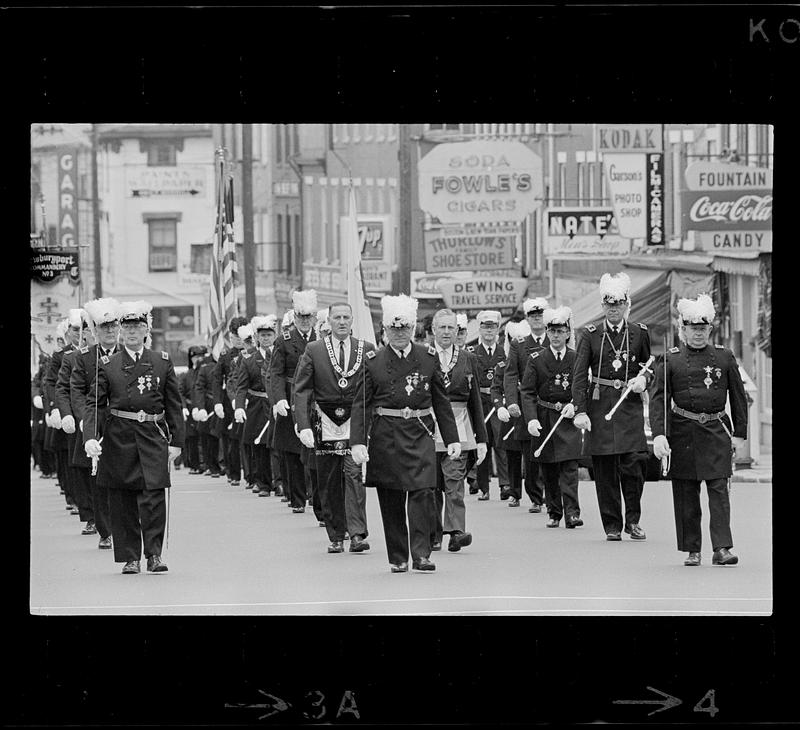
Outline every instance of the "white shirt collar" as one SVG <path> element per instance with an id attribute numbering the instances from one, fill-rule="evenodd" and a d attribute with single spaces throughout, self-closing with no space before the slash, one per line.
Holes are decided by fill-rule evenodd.
<path id="1" fill-rule="evenodd" d="M 612 328 L 616 327 L 618 331 L 621 331 L 625 323 L 624 319 L 619 323 L 615 325 L 611 324 L 606 318 L 605 323 L 606 329 L 610 331 Z"/>
<path id="2" fill-rule="evenodd" d="M 130 350 L 126 345 L 125 349 L 132 360 L 136 360 L 136 358 L 135 351 Z M 138 351 L 140 355 L 144 352 L 144 347 L 142 347 L 142 349 Z"/>
<path id="3" fill-rule="evenodd" d="M 401 351 L 397 349 L 393 346 L 389 346 L 393 349 L 399 358 L 402 355 L 406 357 L 410 354 L 412 347 L 413 342 L 409 342 L 405 349 Z"/>
<path id="4" fill-rule="evenodd" d="M 559 353 L 563 356 L 565 354 L 566 350 L 566 346 L 561 350 L 557 350 L 552 347 L 552 345 L 550 345 L 550 349 L 554 356 L 557 356 L 558 352 Z"/>
<path id="5" fill-rule="evenodd" d="M 536 340 L 538 340 L 541 344 L 546 336 L 546 331 L 545 331 L 537 335 L 537 334 L 531 332 L 531 336 Z"/>
<path id="6" fill-rule="evenodd" d="M 349 361 L 351 341 L 349 336 L 343 340 L 339 340 L 339 339 L 332 335 L 331 336 L 331 344 L 335 355 L 338 360 L 339 354 L 340 343 L 344 343 L 345 361 L 345 367 Z"/>

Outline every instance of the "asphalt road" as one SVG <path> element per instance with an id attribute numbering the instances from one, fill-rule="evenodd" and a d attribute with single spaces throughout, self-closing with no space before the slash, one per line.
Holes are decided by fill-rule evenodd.
<path id="1" fill-rule="evenodd" d="M 242 487 L 230 487 L 224 479 L 190 475 L 184 468 L 173 475 L 168 545 L 162 555 L 170 570 L 165 574 L 139 574 L 122 575 L 111 551 L 97 550 L 97 536 L 82 536 L 79 518 L 68 513 L 54 481 L 31 471 L 31 613 L 42 615 L 379 615 L 769 615 L 772 610 L 771 484 L 740 483 L 732 485 L 732 530 L 740 565 L 733 567 L 712 566 L 706 514 L 704 521 L 703 565 L 697 569 L 682 566 L 684 555 L 676 550 L 670 482 L 648 482 L 644 489 L 642 526 L 647 532 L 647 541 L 607 542 L 601 526 L 593 482 L 581 482 L 579 491 L 584 526 L 573 530 L 545 528 L 546 514 L 529 514 L 527 496 L 518 510 L 499 500 L 495 480 L 488 503 L 467 496 L 467 529 L 473 533 L 474 543 L 456 554 L 444 550 L 432 554 L 436 572 L 392 574 L 389 569 L 376 494 L 368 489 L 369 553 L 326 554 L 327 537 L 310 510 L 296 515 L 278 497 L 258 498 Z"/>

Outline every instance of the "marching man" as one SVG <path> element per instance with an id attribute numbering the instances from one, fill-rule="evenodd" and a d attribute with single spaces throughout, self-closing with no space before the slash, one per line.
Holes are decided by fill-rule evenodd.
<path id="1" fill-rule="evenodd" d="M 543 436 L 539 458 L 544 478 L 547 511 L 550 518 L 547 524 L 548 528 L 557 528 L 563 515 L 567 529 L 582 526 L 578 496 L 578 460 L 581 455 L 581 435 L 571 422 L 576 412 L 572 402 L 571 384 L 576 356 L 574 351 L 566 347 L 570 336 L 570 320 L 572 313 L 569 307 L 544 310 L 543 318 L 548 332 L 549 346 L 530 355 L 521 386 L 522 407 L 530 434 L 535 437 Z"/>
<path id="2" fill-rule="evenodd" d="M 730 552 L 733 543 L 730 525 L 729 479 L 732 474 L 731 450 L 741 447 L 747 435 L 748 415 L 746 395 L 735 356 L 730 350 L 709 343 L 715 312 L 711 297 L 701 294 L 696 300 L 680 299 L 677 306 L 680 320 L 681 345 L 670 349 L 658 365 L 651 390 L 650 419 L 654 440 L 654 455 L 661 459 L 671 459 L 669 474 L 672 484 L 678 551 L 687 552 L 685 566 L 699 566 L 701 562 L 701 516 L 700 492 L 701 480 L 706 482 L 710 515 L 710 530 L 714 565 L 736 565 L 739 558 Z M 727 399 L 730 403 L 731 420 L 725 410 Z"/>

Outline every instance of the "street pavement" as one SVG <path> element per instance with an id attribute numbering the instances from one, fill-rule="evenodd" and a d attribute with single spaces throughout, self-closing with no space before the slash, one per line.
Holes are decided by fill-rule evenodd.
<path id="1" fill-rule="evenodd" d="M 168 541 L 162 556 L 170 570 L 162 574 L 146 574 L 123 575 L 111 552 L 97 549 L 98 536 L 82 536 L 80 518 L 70 515 L 54 481 L 31 471 L 31 613 L 39 615 L 638 615 L 769 615 L 772 611 L 772 483 L 738 482 L 732 484 L 732 529 L 739 566 L 712 566 L 705 489 L 703 493 L 703 565 L 697 569 L 682 566 L 685 555 L 676 550 L 670 482 L 649 482 L 644 486 L 642 524 L 648 540 L 607 542 L 601 526 L 593 481 L 581 482 L 579 492 L 584 527 L 571 530 L 546 528 L 547 514 L 529 514 L 527 496 L 516 510 L 500 500 L 495 479 L 487 503 L 467 495 L 467 529 L 474 534 L 473 545 L 449 554 L 445 537 L 443 550 L 432 554 L 437 571 L 390 574 L 375 490 L 367 490 L 370 552 L 327 554 L 328 539 L 309 506 L 304 514 L 295 514 L 277 497 L 261 498 L 222 479 L 189 474 L 185 468 L 173 473 Z"/>

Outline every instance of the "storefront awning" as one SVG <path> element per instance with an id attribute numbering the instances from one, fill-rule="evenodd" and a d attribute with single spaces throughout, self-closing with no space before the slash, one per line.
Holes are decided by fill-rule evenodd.
<path id="1" fill-rule="evenodd" d="M 632 304 L 629 320 L 637 322 L 641 322 L 651 326 L 659 325 L 668 326 L 670 307 L 670 290 L 667 271 L 658 269 L 642 269 L 625 267 L 624 271 L 631 279 L 630 295 Z M 571 307 L 573 313 L 572 325 L 575 330 L 590 324 L 599 324 L 604 318 L 597 289 L 573 303 Z"/>
<path id="2" fill-rule="evenodd" d="M 760 269 L 759 252 L 753 251 L 746 254 L 740 254 L 735 257 L 714 256 L 712 267 L 714 271 L 723 272 L 730 274 L 759 277 L 760 273 Z"/>

